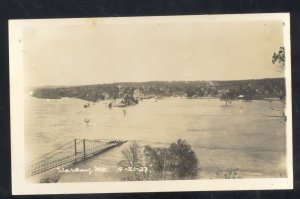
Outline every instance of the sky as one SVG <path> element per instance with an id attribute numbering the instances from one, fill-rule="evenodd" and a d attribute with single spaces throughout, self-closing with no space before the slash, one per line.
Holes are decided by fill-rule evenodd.
<path id="1" fill-rule="evenodd" d="M 221 80 L 256 79 L 278 77 L 284 77 L 281 71 L 271 62 L 273 53 L 278 51 L 283 42 L 282 23 L 274 20 L 262 21 L 220 21 L 174 20 L 169 22 L 157 20 L 151 23 L 134 23 L 129 20 L 125 23 L 89 23 L 78 25 L 74 24 L 65 26 L 59 25 L 28 26 L 23 29 L 23 58 L 26 86 L 48 86 L 85 85 L 118 82 L 172 81 Z"/>

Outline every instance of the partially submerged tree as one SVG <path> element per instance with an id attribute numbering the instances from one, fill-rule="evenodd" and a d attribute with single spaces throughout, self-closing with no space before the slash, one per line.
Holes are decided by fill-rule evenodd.
<path id="1" fill-rule="evenodd" d="M 248 85 L 244 90 L 244 94 L 245 92 L 244 96 L 244 100 L 249 101 L 251 101 L 255 95 L 256 91 L 253 89 L 251 85 Z"/>
<path id="2" fill-rule="evenodd" d="M 228 90 L 224 91 L 220 94 L 220 99 L 221 101 L 225 101 L 226 105 L 226 108 L 228 106 L 228 102 L 232 102 L 230 101 L 234 99 L 233 93 Z"/>
<path id="3" fill-rule="evenodd" d="M 85 118 L 84 121 L 85 122 L 87 127 L 89 126 L 90 120 L 91 119 Z"/>

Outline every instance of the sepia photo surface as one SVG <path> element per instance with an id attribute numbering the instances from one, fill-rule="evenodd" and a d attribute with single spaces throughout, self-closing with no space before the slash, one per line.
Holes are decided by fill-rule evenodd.
<path id="1" fill-rule="evenodd" d="M 13 194 L 101 193 L 114 192 L 183 191 L 273 189 L 291 189 L 293 185 L 292 158 L 292 134 L 289 14 L 273 14 L 143 17 L 22 20 L 10 20 L 9 25 L 11 100 L 12 178 Z"/>

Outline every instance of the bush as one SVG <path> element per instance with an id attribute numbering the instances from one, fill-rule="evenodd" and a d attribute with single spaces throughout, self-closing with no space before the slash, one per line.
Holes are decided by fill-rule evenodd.
<path id="1" fill-rule="evenodd" d="M 145 146 L 144 154 L 145 154 L 146 163 L 149 168 L 149 170 L 154 172 L 156 176 L 160 176 L 164 179 L 169 172 L 173 177 L 178 178 L 192 178 L 196 176 L 198 171 L 198 160 L 194 152 L 189 144 L 185 140 L 179 139 L 176 143 L 172 143 L 169 148 L 154 148 L 150 146 Z"/>

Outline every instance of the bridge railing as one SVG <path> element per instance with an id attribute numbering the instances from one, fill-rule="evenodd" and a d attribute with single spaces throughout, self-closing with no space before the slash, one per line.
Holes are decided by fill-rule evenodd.
<path id="1" fill-rule="evenodd" d="M 66 143 L 54 150 L 42 156 L 31 162 L 29 166 L 26 169 L 26 175 L 27 177 L 41 173 L 57 167 L 69 163 L 75 163 L 84 160 L 113 147 L 121 144 L 125 142 L 119 141 L 114 141 L 104 142 L 100 140 L 76 139 L 73 140 Z"/>

